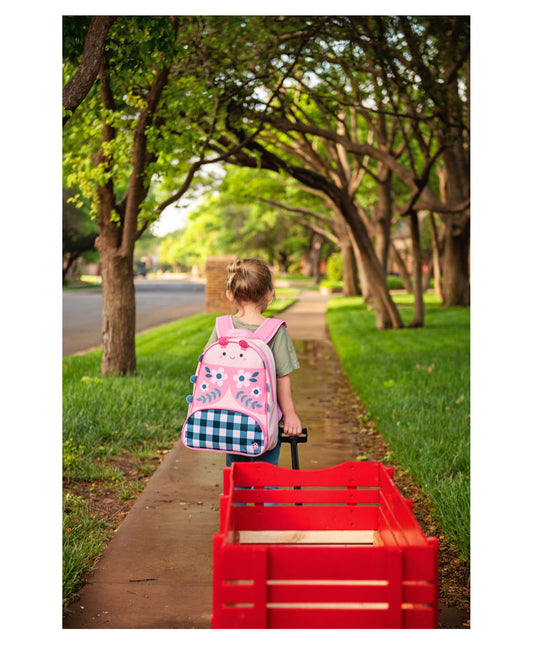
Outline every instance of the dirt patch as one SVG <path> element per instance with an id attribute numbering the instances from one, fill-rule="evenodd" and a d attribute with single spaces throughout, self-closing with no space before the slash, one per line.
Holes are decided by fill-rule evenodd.
<path id="1" fill-rule="evenodd" d="M 63 492 L 78 496 L 87 501 L 91 513 L 108 524 L 113 530 L 117 530 L 134 504 L 136 499 L 148 482 L 152 473 L 159 465 L 168 451 L 160 451 L 148 461 L 151 467 L 151 474 L 146 474 L 146 463 L 141 463 L 137 457 L 125 452 L 119 456 L 113 457 L 106 465 L 115 468 L 120 475 L 118 482 L 98 481 L 63 481 Z"/>

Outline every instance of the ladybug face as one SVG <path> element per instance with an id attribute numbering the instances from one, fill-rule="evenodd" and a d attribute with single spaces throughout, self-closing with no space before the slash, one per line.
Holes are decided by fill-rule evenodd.
<path id="1" fill-rule="evenodd" d="M 225 338 L 221 337 L 218 343 L 206 351 L 204 358 L 204 362 L 216 363 L 222 366 L 236 366 L 247 363 L 247 353 L 249 346 L 245 340 L 235 341 L 229 341 Z"/>

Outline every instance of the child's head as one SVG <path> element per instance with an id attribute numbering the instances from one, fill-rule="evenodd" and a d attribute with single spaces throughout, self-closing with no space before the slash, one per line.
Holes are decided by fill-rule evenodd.
<path id="1" fill-rule="evenodd" d="M 250 259 L 238 259 L 231 263 L 227 268 L 228 274 L 226 284 L 226 294 L 231 303 L 235 302 L 238 305 L 245 303 L 255 303 L 261 305 L 263 312 L 274 295 L 274 290 L 271 271 L 266 263 L 259 259 L 252 258 Z"/>

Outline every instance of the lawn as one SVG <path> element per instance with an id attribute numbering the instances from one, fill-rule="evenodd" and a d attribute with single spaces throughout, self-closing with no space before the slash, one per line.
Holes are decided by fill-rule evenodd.
<path id="1" fill-rule="evenodd" d="M 434 512 L 449 539 L 464 560 L 469 558 L 470 499 L 470 312 L 467 308 L 443 309 L 430 294 L 426 299 L 426 319 L 424 328 L 392 331 L 377 331 L 375 324 L 375 313 L 359 298 L 330 299 L 328 311 L 328 328 L 344 369 L 372 418 L 391 448 L 395 460 L 409 471 L 428 496 L 434 507 Z M 404 322 L 408 325 L 413 315 L 412 296 L 395 296 Z"/>

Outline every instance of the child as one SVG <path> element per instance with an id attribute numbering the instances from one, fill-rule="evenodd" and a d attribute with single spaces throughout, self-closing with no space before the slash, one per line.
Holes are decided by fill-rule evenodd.
<path id="1" fill-rule="evenodd" d="M 226 297 L 238 310 L 233 317 L 234 328 L 255 331 L 265 319 L 263 313 L 274 296 L 274 289 L 270 269 L 264 261 L 257 259 L 244 259 L 235 261 L 228 266 L 228 274 L 226 284 Z M 268 345 L 272 351 L 276 366 L 277 400 L 283 415 L 284 433 L 291 435 L 301 434 L 302 428 L 292 400 L 291 385 L 289 373 L 298 368 L 299 364 L 294 346 L 285 326 L 283 324 Z M 233 462 L 258 460 L 278 465 L 282 438 L 278 438 L 277 446 L 256 458 L 226 453 L 226 465 L 230 467 Z M 216 328 L 212 333 L 206 347 L 215 342 L 217 338 Z"/>

